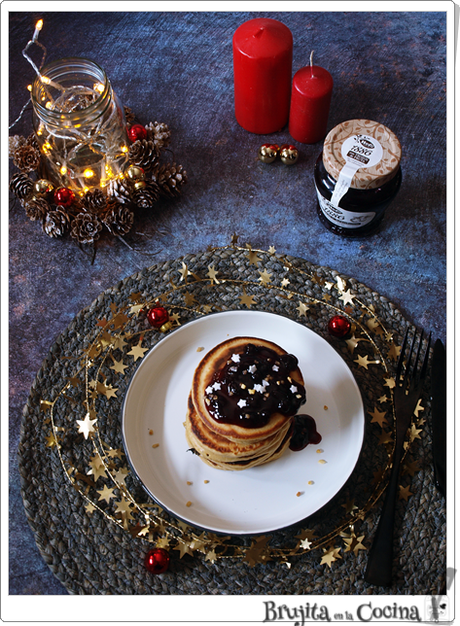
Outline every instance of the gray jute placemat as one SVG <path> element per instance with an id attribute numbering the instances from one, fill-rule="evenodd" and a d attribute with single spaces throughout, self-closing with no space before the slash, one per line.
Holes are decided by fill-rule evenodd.
<path id="1" fill-rule="evenodd" d="M 446 558 L 446 527 L 445 502 L 433 485 L 429 379 L 415 415 L 408 438 L 396 515 L 394 579 L 392 588 L 373 587 L 365 582 L 363 576 L 386 485 L 392 452 L 393 416 L 391 385 L 398 353 L 406 328 L 413 328 L 389 300 L 352 279 L 326 267 L 317 267 L 304 260 L 234 244 L 149 267 L 102 293 L 89 307 L 80 312 L 51 348 L 33 384 L 24 412 L 18 456 L 25 510 L 39 550 L 49 567 L 71 594 L 441 594 L 445 580 Z M 312 329 L 332 345 L 352 370 L 363 397 L 366 423 L 365 440 L 359 460 L 348 482 L 326 506 L 306 520 L 266 536 L 223 537 L 197 529 L 171 517 L 152 502 L 131 473 L 123 449 L 119 418 L 125 390 L 145 351 L 177 327 L 203 315 L 236 309 L 269 312 L 286 316 Z M 146 553 L 157 546 L 169 550 L 170 566 L 163 574 L 153 575 L 143 566 Z M 160 330 L 150 327 L 144 312 L 159 304 L 168 310 L 171 327 Z M 352 322 L 352 333 L 346 338 L 332 337 L 326 328 L 329 320 L 339 313 Z"/>

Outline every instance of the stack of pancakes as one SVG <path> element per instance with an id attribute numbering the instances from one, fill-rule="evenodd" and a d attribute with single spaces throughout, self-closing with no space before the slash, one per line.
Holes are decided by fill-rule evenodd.
<path id="1" fill-rule="evenodd" d="M 291 409 L 287 414 L 278 409 L 262 419 L 253 414 L 252 419 L 245 421 L 244 408 L 238 419 L 218 419 L 211 409 L 209 397 L 214 393 L 213 389 L 219 388 L 219 393 L 228 394 L 228 389 L 220 389 L 220 384 L 215 385 L 216 375 L 240 360 L 239 355 L 244 355 L 248 345 L 261 349 L 267 348 L 280 356 L 287 357 L 287 352 L 273 342 L 251 337 L 238 337 L 223 342 L 207 353 L 198 366 L 194 374 L 192 386 L 188 401 L 188 407 L 185 425 L 187 442 L 192 449 L 204 462 L 213 467 L 226 470 L 241 470 L 260 465 L 279 458 L 290 444 L 294 415 Z M 303 385 L 303 378 L 295 358 L 291 356 L 293 367 L 289 374 L 289 386 L 295 391 L 296 410 L 305 399 L 305 391 Z M 256 379 L 255 389 L 265 390 L 265 381 Z M 270 358 L 270 368 L 275 360 Z M 238 400 L 244 406 L 246 401 Z M 252 389 L 247 393 L 256 393 Z"/>

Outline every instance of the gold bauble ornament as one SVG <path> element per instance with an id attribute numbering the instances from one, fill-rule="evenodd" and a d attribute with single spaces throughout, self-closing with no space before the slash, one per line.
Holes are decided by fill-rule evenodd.
<path id="1" fill-rule="evenodd" d="M 126 177 L 132 181 L 143 181 L 145 178 L 145 174 L 144 170 L 140 167 L 135 165 L 131 165 L 125 170 Z"/>
<path id="2" fill-rule="evenodd" d="M 146 182 L 143 180 L 137 180 L 134 184 L 134 189 L 137 190 L 141 190 L 146 188 Z"/>
<path id="3" fill-rule="evenodd" d="M 264 163 L 272 163 L 276 158 L 278 154 L 279 150 L 278 145 L 274 144 L 269 144 L 267 143 L 262 145 L 259 149 L 258 154 L 258 158 Z"/>
<path id="4" fill-rule="evenodd" d="M 38 179 L 34 184 L 34 193 L 38 195 L 39 196 L 46 195 L 54 191 L 54 185 L 49 181 L 45 179 Z"/>
<path id="5" fill-rule="evenodd" d="M 288 144 L 283 144 L 280 149 L 280 157 L 283 163 L 287 165 L 291 165 L 295 163 L 298 159 L 299 154 L 297 149 L 295 146 Z"/>

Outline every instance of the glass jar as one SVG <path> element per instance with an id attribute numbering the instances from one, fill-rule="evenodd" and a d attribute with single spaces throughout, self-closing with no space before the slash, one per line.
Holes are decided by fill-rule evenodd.
<path id="1" fill-rule="evenodd" d="M 320 221 L 332 232 L 347 237 L 358 237 L 374 233 L 382 220 L 386 209 L 398 192 L 401 184 L 402 177 L 400 165 L 401 155 L 401 146 L 395 134 L 385 126 L 372 120 L 348 120 L 332 129 L 324 141 L 323 151 L 316 162 L 314 175 L 318 202 L 317 210 Z"/>
<path id="2" fill-rule="evenodd" d="M 67 58 L 49 64 L 42 69 L 41 77 L 37 77 L 33 84 L 31 94 L 34 116 L 34 129 L 41 152 L 45 157 L 45 171 L 41 174 L 56 185 L 66 187 L 81 195 L 94 188 L 104 188 L 112 179 L 122 176 L 127 160 L 128 148 L 124 110 L 117 98 L 103 69 L 92 61 L 78 58 Z"/>

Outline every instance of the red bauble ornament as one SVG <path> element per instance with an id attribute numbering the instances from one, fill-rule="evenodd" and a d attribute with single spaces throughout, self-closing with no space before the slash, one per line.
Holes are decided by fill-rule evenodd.
<path id="1" fill-rule="evenodd" d="M 128 137 L 132 143 L 138 140 L 142 140 L 147 138 L 147 131 L 145 127 L 140 124 L 133 124 L 127 131 Z"/>
<path id="2" fill-rule="evenodd" d="M 143 563 L 148 571 L 153 574 L 159 574 L 164 572 L 168 569 L 170 557 L 168 551 L 162 548 L 154 548 L 148 552 Z"/>
<path id="3" fill-rule="evenodd" d="M 336 315 L 329 320 L 328 325 L 328 330 L 331 335 L 337 338 L 345 338 L 349 333 L 351 329 L 351 322 L 344 316 L 340 315 Z"/>
<path id="4" fill-rule="evenodd" d="M 62 187 L 57 189 L 54 193 L 54 200 L 56 204 L 63 206 L 66 208 L 70 207 L 73 202 L 75 198 L 74 192 L 68 188 Z"/>
<path id="5" fill-rule="evenodd" d="M 159 328 L 168 322 L 169 318 L 169 314 L 165 308 L 161 306 L 156 306 L 149 310 L 147 315 L 148 323 L 155 328 Z"/>

